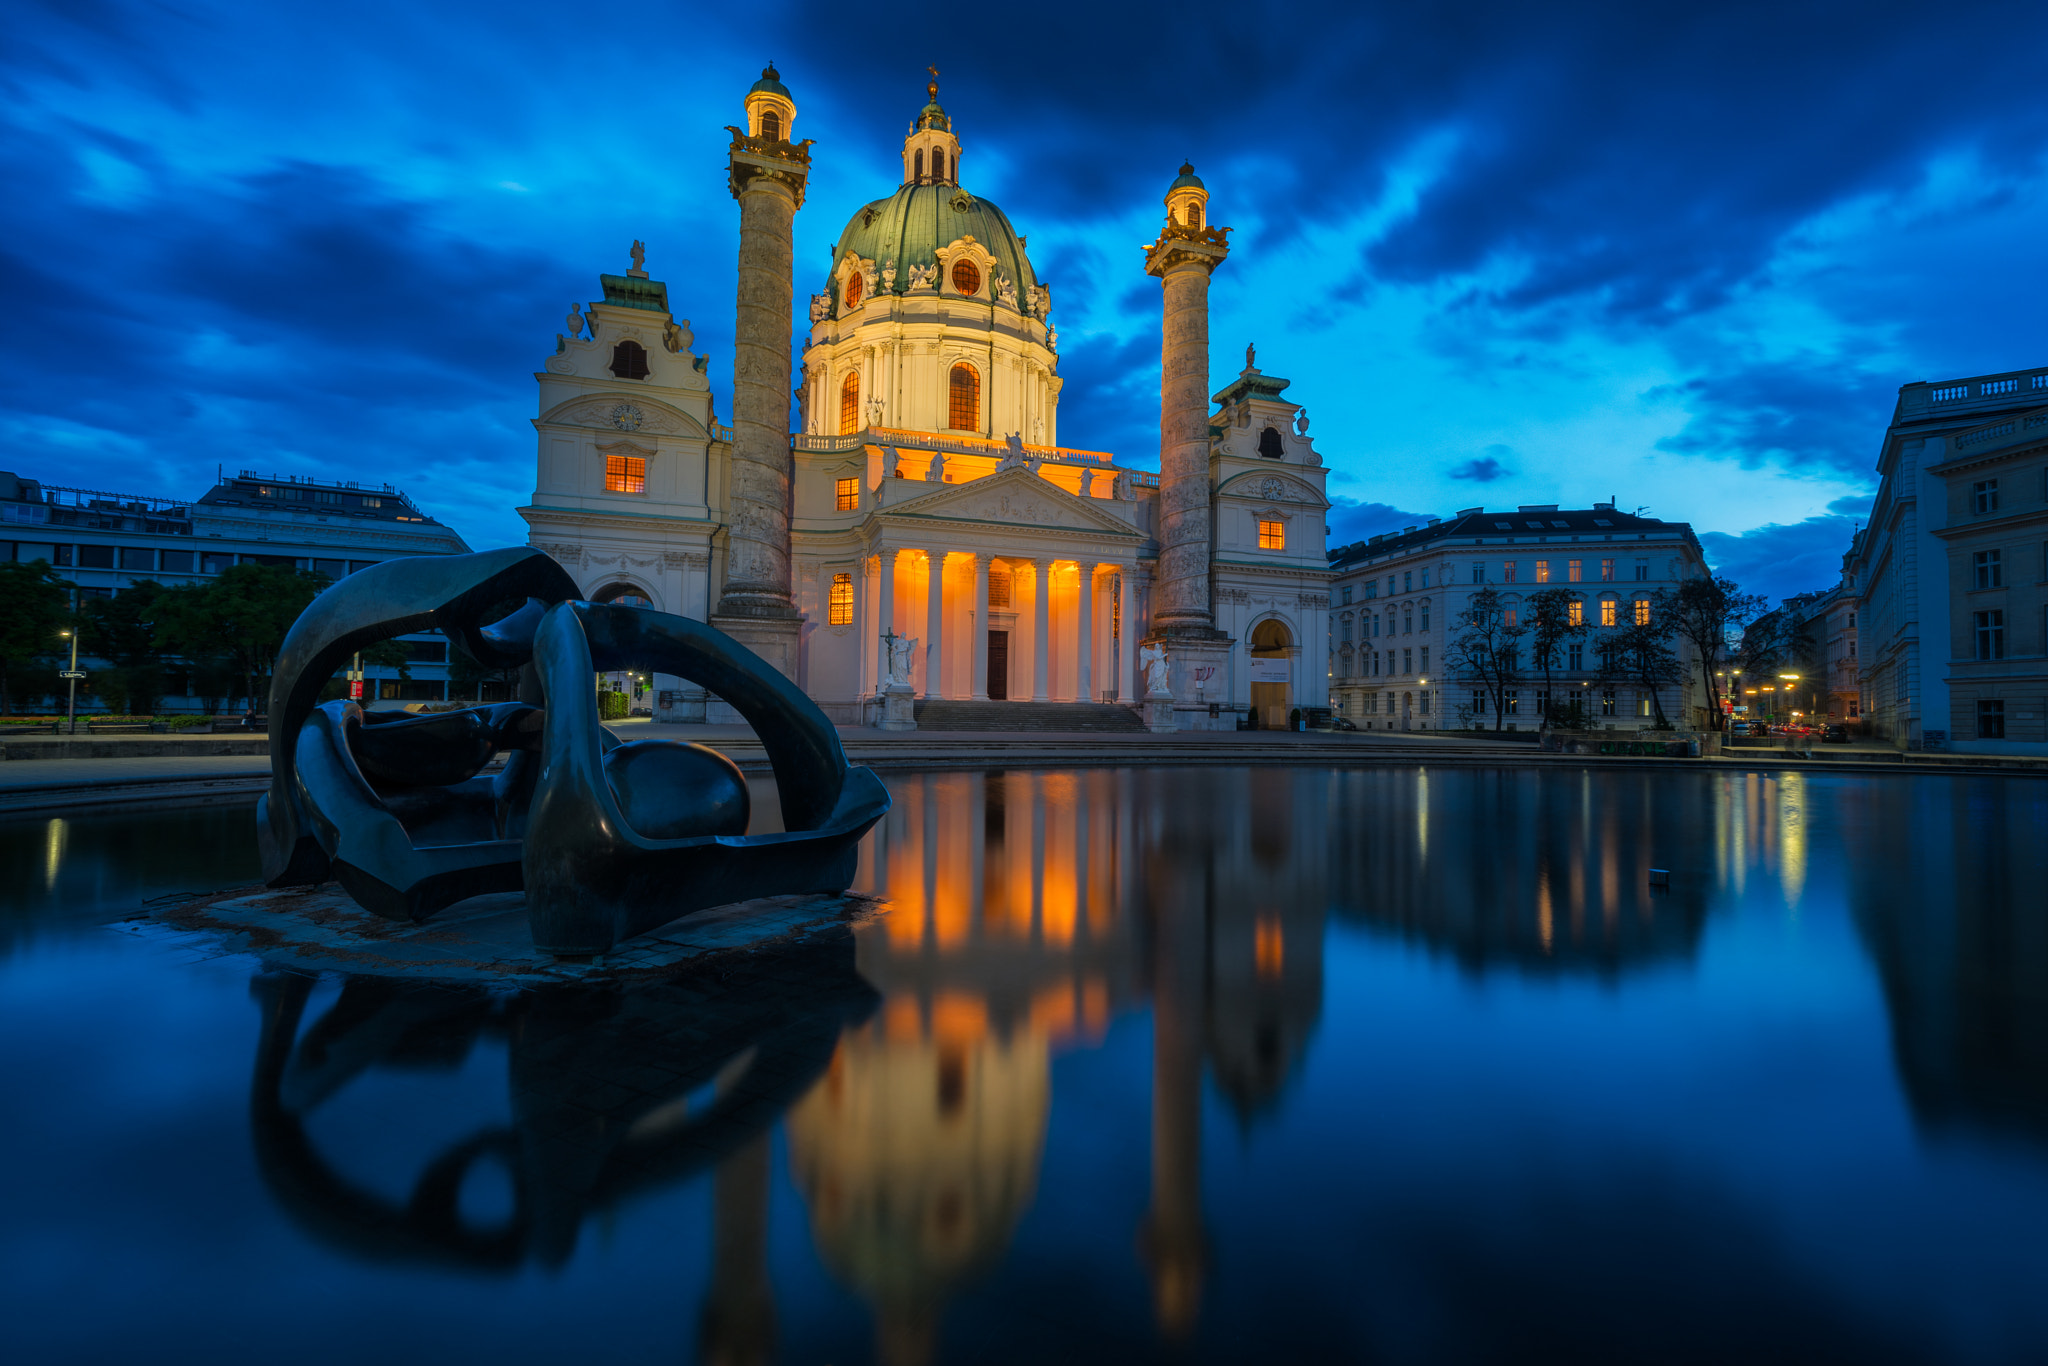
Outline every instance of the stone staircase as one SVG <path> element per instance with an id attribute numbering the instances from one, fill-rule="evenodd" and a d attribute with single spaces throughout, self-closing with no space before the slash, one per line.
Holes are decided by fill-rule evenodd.
<path id="1" fill-rule="evenodd" d="M 1141 716 L 1126 706 L 1111 704 L 1033 702 L 929 700 L 916 703 L 915 713 L 920 731 L 1036 732 L 1057 733 L 1098 732 L 1145 732 Z"/>

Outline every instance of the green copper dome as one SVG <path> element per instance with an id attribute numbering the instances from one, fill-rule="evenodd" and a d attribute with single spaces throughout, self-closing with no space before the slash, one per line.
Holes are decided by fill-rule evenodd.
<path id="1" fill-rule="evenodd" d="M 937 266 L 937 250 L 970 235 L 995 259 L 997 271 L 1015 283 L 1020 310 L 1027 304 L 1026 291 L 1039 283 L 1025 253 L 1024 244 L 999 206 L 947 184 L 904 185 L 886 199 L 876 200 L 857 211 L 838 239 L 832 258 L 833 270 L 851 253 L 873 261 L 878 271 L 896 265 L 895 293 L 907 293 L 911 266 Z"/>
<path id="2" fill-rule="evenodd" d="M 761 79 L 750 88 L 749 94 L 764 93 L 774 94 L 793 101 L 789 91 L 781 84 L 778 72 L 771 62 L 763 71 Z"/>
<path id="3" fill-rule="evenodd" d="M 1206 188 L 1202 180 L 1194 174 L 1194 169 L 1191 163 L 1184 163 L 1177 178 L 1169 188 L 1169 192 L 1185 188 L 1192 188 L 1206 192 Z"/>

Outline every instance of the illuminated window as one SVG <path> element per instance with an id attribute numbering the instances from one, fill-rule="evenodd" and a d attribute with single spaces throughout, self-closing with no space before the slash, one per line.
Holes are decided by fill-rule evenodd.
<path id="1" fill-rule="evenodd" d="M 951 278 L 955 288 L 960 294 L 971 295 L 976 294 L 980 288 L 981 280 L 979 269 L 972 261 L 963 259 L 955 262 L 951 272 Z"/>
<path id="2" fill-rule="evenodd" d="M 859 304 L 863 295 L 864 280 L 860 272 L 856 270 L 848 274 L 844 290 L 844 307 L 851 309 Z"/>
<path id="3" fill-rule="evenodd" d="M 1649 624 L 1651 619 L 1651 606 L 1648 599 L 1639 598 L 1634 601 L 1633 608 L 1633 618 L 1634 624 L 1640 626 Z"/>
<path id="4" fill-rule="evenodd" d="M 952 368 L 949 381 L 948 427 L 958 430 L 973 430 L 979 427 L 979 375 L 971 365 L 960 363 Z"/>
<path id="5" fill-rule="evenodd" d="M 853 594 L 852 577 L 850 573 L 833 574 L 828 607 L 828 624 L 840 626 L 852 624 Z"/>
<path id="6" fill-rule="evenodd" d="M 1258 523 L 1258 544 L 1260 549 L 1269 550 L 1281 550 L 1285 548 L 1284 524 L 1277 520 L 1260 519 Z"/>
<path id="7" fill-rule="evenodd" d="M 1612 627 L 1618 624 L 1617 615 L 1617 602 L 1611 598 L 1601 601 L 1600 608 L 1600 625 L 1604 627 Z"/>
<path id="8" fill-rule="evenodd" d="M 835 500 L 836 510 L 841 512 L 858 510 L 859 486 L 857 477 L 835 480 Z"/>
<path id="9" fill-rule="evenodd" d="M 1578 560 L 1570 560 L 1567 565 L 1569 582 L 1580 582 L 1582 578 L 1582 562 Z"/>
<path id="10" fill-rule="evenodd" d="M 1517 582 L 1517 562 L 1510 561 L 1502 563 L 1502 583 L 1513 584 Z"/>
<path id="11" fill-rule="evenodd" d="M 611 369 L 615 376 L 622 378 L 645 379 L 649 373 L 646 351 L 640 344 L 629 340 L 615 344 Z"/>
<path id="12" fill-rule="evenodd" d="M 1611 558 L 1603 558 L 1600 562 L 1600 573 L 1601 581 L 1612 582 L 1615 578 L 1615 560 Z"/>
<path id="13" fill-rule="evenodd" d="M 1536 582 L 1540 584 L 1550 582 L 1550 562 L 1546 560 L 1535 561 Z"/>
<path id="14" fill-rule="evenodd" d="M 646 462 L 644 458 L 609 454 L 606 458 L 606 488 L 608 492 L 642 493 L 646 491 Z"/>
<path id="15" fill-rule="evenodd" d="M 848 374 L 843 380 L 840 395 L 840 418 L 839 427 L 841 435 L 854 434 L 860 430 L 859 414 L 860 402 L 860 378 L 857 371 Z"/>
<path id="16" fill-rule="evenodd" d="M 1568 605 L 1568 621 L 1571 626 L 1578 626 L 1584 624 L 1584 602 L 1574 599 Z"/>

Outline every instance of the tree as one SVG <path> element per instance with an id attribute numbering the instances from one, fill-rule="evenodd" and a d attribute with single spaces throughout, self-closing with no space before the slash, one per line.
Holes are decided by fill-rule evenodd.
<path id="1" fill-rule="evenodd" d="M 163 648 L 195 660 L 228 659 L 246 682 L 251 711 L 262 680 L 268 677 L 280 645 L 293 622 L 329 582 L 326 576 L 275 566 L 242 564 L 233 566 L 211 581 L 165 590 L 157 606 L 156 639 Z"/>
<path id="2" fill-rule="evenodd" d="M 1479 685 L 1491 701 L 1497 732 L 1503 727 L 1506 691 L 1519 679 L 1519 649 L 1527 628 L 1508 624 L 1507 613 L 1498 592 L 1489 586 L 1471 595 L 1466 608 L 1455 620 L 1462 633 L 1451 641 L 1444 660 L 1447 670 Z"/>
<path id="3" fill-rule="evenodd" d="M 0 714 L 4 714 L 11 695 L 8 678 L 10 672 L 21 672 L 59 648 L 68 613 L 67 595 L 74 585 L 56 575 L 47 562 L 39 560 L 0 562 Z"/>
<path id="4" fill-rule="evenodd" d="M 81 603 L 79 611 L 82 648 L 110 663 L 110 668 L 98 672 L 93 688 L 111 712 L 148 715 L 155 711 L 162 694 L 161 653 L 155 642 L 155 614 L 165 588 L 153 580 L 138 580 L 111 598 L 91 598 Z"/>
<path id="5" fill-rule="evenodd" d="M 1534 665 L 1542 671 L 1544 704 L 1541 725 L 1546 729 L 1550 723 L 1554 694 L 1552 676 L 1560 647 L 1569 641 L 1584 637 L 1592 627 L 1584 620 L 1584 602 L 1568 589 L 1552 588 L 1537 591 L 1527 599 L 1526 627 L 1529 633 Z"/>
<path id="6" fill-rule="evenodd" d="M 1653 611 L 1645 621 L 1634 621 L 1605 633 L 1601 639 L 1602 663 L 1600 675 L 1603 682 L 1626 681 L 1647 692 L 1652 701 L 1657 729 L 1670 729 L 1670 724 L 1661 705 L 1661 688 L 1684 678 L 1684 668 L 1669 642 L 1668 627 L 1659 623 Z"/>
<path id="7" fill-rule="evenodd" d="M 1718 576 L 1687 579 L 1674 588 L 1659 589 L 1652 597 L 1651 616 L 1692 645 L 1699 663 L 1712 728 L 1719 730 L 1725 726 L 1725 714 L 1716 675 L 1717 665 L 1729 655 L 1730 637 L 1764 610 L 1765 599 L 1760 595 L 1743 592 L 1733 580 Z"/>

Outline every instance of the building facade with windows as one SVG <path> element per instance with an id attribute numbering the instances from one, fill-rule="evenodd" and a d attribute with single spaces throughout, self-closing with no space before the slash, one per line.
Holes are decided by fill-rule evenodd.
<path id="1" fill-rule="evenodd" d="M 1292 708 L 1328 705 L 1318 642 L 1326 635 L 1325 470 L 1286 382 L 1247 365 L 1195 414 L 1194 440 L 1207 440 L 1207 467 L 1178 485 L 1102 451 L 1058 445 L 1059 359 L 1051 293 L 1003 210 L 963 185 L 962 146 L 933 87 L 904 142 L 899 186 L 857 209 L 838 236 L 800 344 L 782 335 L 797 402 L 784 490 L 764 488 L 763 466 L 744 458 L 746 415 L 721 422 L 690 326 L 672 313 L 668 287 L 641 268 L 599 278 L 604 297 L 572 313 L 539 375 L 537 479 L 525 517 L 531 542 L 559 561 L 593 600 L 634 601 L 722 625 L 739 540 L 754 567 L 784 554 L 795 631 L 788 671 L 836 722 L 874 723 L 892 676 L 926 702 L 1140 701 L 1139 643 L 1148 635 L 1162 578 L 1162 507 L 1199 514 L 1212 631 L 1169 648 L 1181 727 L 1232 728 L 1248 713 L 1278 725 Z M 781 230 L 754 203 L 757 162 L 767 162 L 800 208 L 809 151 L 788 139 L 796 106 L 771 69 L 747 97 L 747 127 L 734 130 L 734 192 L 742 203 L 742 341 L 736 351 L 735 404 L 778 357 L 751 339 L 755 254 Z M 1165 244 L 1183 242 L 1220 261 L 1227 231 L 1206 224 L 1207 189 L 1187 170 L 1170 191 Z M 724 719 L 719 705 L 681 679 L 655 678 L 658 720 Z M 1173 341 L 1184 342 L 1195 313 L 1177 313 Z M 1206 378 L 1206 304 L 1198 310 Z"/>
<path id="2" fill-rule="evenodd" d="M 239 563 L 276 565 L 324 574 L 333 581 L 387 558 L 468 552 L 466 543 L 396 488 L 241 472 L 188 501 L 57 486 L 0 471 L 0 557 L 18 561 L 44 560 L 77 587 L 79 597 L 112 596 L 138 580 L 153 580 L 168 586 L 204 581 Z M 437 700 L 447 697 L 447 642 L 436 632 L 401 638 L 413 658 L 402 681 L 396 668 L 366 668 L 367 679 L 386 700 Z M 174 687 L 162 704 L 171 710 L 196 708 L 197 700 L 174 668 L 167 677 Z"/>
<path id="3" fill-rule="evenodd" d="M 1475 682 L 1456 671 L 1456 643 L 1473 595 L 1491 586 L 1499 594 L 1508 625 L 1516 625 L 1528 595 L 1550 588 L 1569 589 L 1590 629 L 1584 637 L 1565 646 L 1551 673 L 1558 709 L 1579 694 L 1591 725 L 1631 730 L 1652 724 L 1660 700 L 1667 720 L 1679 727 L 1702 725 L 1705 698 L 1691 654 L 1673 640 L 1688 668 L 1683 679 L 1659 690 L 1655 700 L 1639 686 L 1599 681 L 1600 629 L 1648 619 L 1653 593 L 1708 571 L 1691 526 L 1621 512 L 1608 503 L 1584 510 L 1561 510 L 1557 505 L 1524 505 L 1509 513 L 1473 508 L 1341 548 L 1331 556 L 1330 688 L 1335 710 L 1363 728 L 1402 730 L 1456 729 L 1495 722 L 1491 701 L 1481 702 Z M 1545 703 L 1542 671 L 1525 662 L 1518 681 L 1507 690 L 1502 723 L 1517 730 L 1538 728 Z"/>
<path id="4" fill-rule="evenodd" d="M 1905 749 L 1940 748 L 1989 753 L 2048 753 L 2048 368 L 1904 385 L 1878 457 L 1879 485 L 1869 524 L 1852 547 L 1846 571 L 1860 587 L 1861 702 L 1871 732 Z"/>

